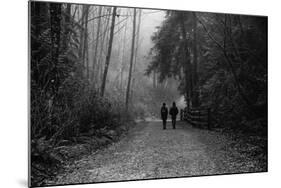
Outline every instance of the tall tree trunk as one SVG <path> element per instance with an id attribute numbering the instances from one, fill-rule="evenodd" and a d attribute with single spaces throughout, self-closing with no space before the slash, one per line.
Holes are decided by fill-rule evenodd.
<path id="1" fill-rule="evenodd" d="M 97 54 L 99 42 L 100 34 L 101 18 L 100 19 L 99 17 L 98 22 L 96 35 L 96 39 L 94 44 L 92 45 L 95 45 L 94 51 L 93 62 L 92 73 L 93 71 L 93 83 L 95 83 L 98 77 L 98 71 L 94 70 L 96 69 L 97 59 Z M 98 16 L 100 17 L 102 12 L 102 6 L 100 6 L 99 9 Z"/>
<path id="2" fill-rule="evenodd" d="M 53 65 L 53 68 L 54 76 L 57 72 L 57 67 L 59 60 L 60 46 L 60 42 L 61 24 L 61 4 L 57 3 L 50 3 L 50 15 L 51 33 L 51 43 L 52 47 L 51 50 L 51 57 Z M 53 89 L 53 94 L 57 92 L 56 91 L 59 86 L 59 78 L 60 77 L 56 76 L 52 79 L 54 80 Z"/>
<path id="3" fill-rule="evenodd" d="M 198 63 L 197 46 L 197 21 L 196 14 L 194 11 L 192 14 L 193 39 L 193 75 L 193 88 L 192 103 L 194 107 L 198 107 L 199 105 L 199 95 L 198 90 L 199 92 L 198 83 L 198 69 L 197 71 Z"/>
<path id="4" fill-rule="evenodd" d="M 125 56 L 126 44 L 127 28 L 127 20 L 126 20 L 124 33 L 123 38 L 123 43 L 122 54 L 121 63 L 122 61 L 121 65 L 121 69 L 120 80 L 120 88 L 123 94 L 123 74 L 125 66 L 124 59 L 125 61 Z M 128 15 L 128 12 L 127 13 Z"/>
<path id="5" fill-rule="evenodd" d="M 67 4 L 67 6 L 65 10 L 64 23 L 64 33 L 63 37 L 62 41 L 63 39 L 62 43 L 64 51 L 68 50 L 67 49 L 68 44 L 69 40 L 69 29 L 71 24 L 70 19 L 71 21 L 71 4 L 69 4 L 71 3 Z"/>
<path id="6" fill-rule="evenodd" d="M 82 53 L 82 58 L 84 62 L 84 66 L 86 70 L 85 72 L 87 80 L 88 78 L 89 80 L 89 70 L 88 53 L 88 20 L 89 6 L 87 5 L 82 5 L 85 6 L 84 21 L 83 20 L 84 24 L 84 38 L 83 38 L 84 40 L 83 45 L 84 45 Z"/>
<path id="7" fill-rule="evenodd" d="M 99 54 L 98 63 L 97 72 L 98 76 L 97 74 L 98 78 L 97 82 L 99 85 L 98 84 L 99 88 L 98 86 L 99 90 L 100 88 L 99 89 L 100 85 L 101 87 L 100 82 L 102 79 L 102 69 L 103 71 L 102 66 L 103 56 L 104 46 L 104 42 L 107 35 L 108 28 L 109 24 L 109 18 L 106 17 L 106 23 L 104 31 L 103 29 L 104 34 L 102 36 L 101 45 Z"/>
<path id="8" fill-rule="evenodd" d="M 31 41 L 31 48 L 29 49 L 32 49 L 31 54 L 31 60 L 32 58 L 31 65 L 31 75 L 32 79 L 36 81 L 37 85 L 41 86 L 43 87 L 39 89 L 41 89 L 45 88 L 43 86 L 45 85 L 44 80 L 40 79 L 40 75 L 43 73 L 39 70 L 41 69 L 36 68 L 39 63 L 40 59 L 42 58 L 42 54 L 47 53 L 40 48 L 41 44 L 39 40 L 38 40 L 40 36 L 41 32 L 48 28 L 50 26 L 49 23 L 50 22 L 49 17 L 48 4 L 43 2 L 38 2 L 30 1 L 32 14 L 31 15 L 31 25 L 33 26 L 34 30 L 33 31 L 31 27 L 32 36 L 33 35 L 36 37 L 30 37 Z"/>
<path id="9" fill-rule="evenodd" d="M 75 20 L 76 14 L 77 13 L 78 15 L 78 5 L 73 5 L 75 6 L 74 11 L 72 16 L 71 14 L 72 20 Z M 73 24 L 73 22 L 71 23 Z M 72 25 L 72 26 L 73 26 L 74 25 Z"/>
<path id="10" fill-rule="evenodd" d="M 131 82 L 132 70 L 134 57 L 134 53 L 135 47 L 134 49 L 135 43 L 135 38 L 136 22 L 136 10 L 134 7 L 133 27 L 132 40 L 131 55 L 130 60 L 130 64 L 128 80 L 126 95 L 126 102 L 125 104 L 126 106 L 127 111 L 128 109 L 130 94 L 130 86 Z"/>
<path id="11" fill-rule="evenodd" d="M 81 12 L 80 14 L 80 9 L 78 6 L 78 20 L 80 15 L 81 14 L 81 20 L 80 35 L 80 40 L 79 53 L 79 57 L 81 61 L 82 66 L 83 64 L 83 60 L 84 62 L 83 56 L 84 40 L 84 17 L 85 7 L 86 6 L 82 5 L 82 14 Z"/>
<path id="12" fill-rule="evenodd" d="M 60 50 L 60 44 L 61 24 L 61 4 L 57 3 L 50 3 L 50 14 L 51 42 L 51 47 L 52 73 L 52 77 L 50 77 L 53 83 L 52 85 L 51 92 L 47 94 L 48 96 L 48 124 L 51 125 L 54 123 L 53 112 L 53 108 L 54 100 L 56 100 L 56 97 L 57 93 L 60 83 L 60 81 L 58 73 L 58 69 Z M 51 132 L 48 132 L 47 138 L 51 136 Z"/>
<path id="13" fill-rule="evenodd" d="M 102 82 L 101 91 L 101 96 L 104 96 L 104 94 L 106 83 L 107 74 L 109 66 L 111 54 L 112 46 L 113 41 L 114 33 L 115 20 L 117 7 L 114 7 L 113 10 L 111 25 L 110 34 L 108 49 L 105 63 L 103 78 Z"/>
<path id="14" fill-rule="evenodd" d="M 137 32 L 136 46 L 135 51 L 135 57 L 133 67 L 133 76 L 132 85 L 131 100 L 132 100 L 134 88 L 135 82 L 135 75 L 137 63 L 137 58 L 139 46 L 140 29 L 141 19 L 141 9 L 139 9 L 138 21 Z"/>
<path id="15" fill-rule="evenodd" d="M 182 12 L 181 15 L 181 22 L 180 26 L 182 34 L 183 42 L 183 63 L 184 68 L 185 72 L 185 84 L 186 96 L 186 100 L 188 108 L 189 108 L 192 96 L 192 90 L 193 92 L 192 85 L 192 75 L 190 57 L 190 52 L 188 46 L 188 41 L 186 35 L 185 18 L 185 13 Z"/>

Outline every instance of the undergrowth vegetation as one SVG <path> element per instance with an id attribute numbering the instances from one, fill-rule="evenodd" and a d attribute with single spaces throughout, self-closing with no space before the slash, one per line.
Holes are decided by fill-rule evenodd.
<path id="1" fill-rule="evenodd" d="M 115 141 L 133 125 L 131 112 L 127 111 L 122 101 L 110 98 L 110 91 L 105 92 L 105 96 L 101 95 L 99 90 L 95 83 L 89 79 L 88 69 L 84 66 L 87 61 L 86 55 L 84 28 L 78 24 L 74 16 L 70 18 L 71 4 L 66 4 L 53 3 L 31 2 L 31 77 L 30 82 L 31 96 L 30 100 L 31 128 L 30 132 L 31 146 L 31 180 L 32 186 L 38 186 L 43 185 L 44 180 L 56 174 L 61 168 L 64 163 L 78 158 L 93 151 L 98 148 L 103 147 Z"/>
<path id="2" fill-rule="evenodd" d="M 36 179 L 31 180 L 39 183 L 46 178 L 53 175 L 59 168 L 63 164 L 71 159 L 76 159 L 80 157 L 84 154 L 88 154 L 93 150 L 118 140 L 121 134 L 127 132 L 129 125 L 133 124 L 131 115 L 125 110 L 124 106 L 116 101 L 109 101 L 108 99 L 100 97 L 95 91 L 85 90 L 79 92 L 80 97 L 72 101 L 71 105 L 66 102 L 68 95 L 63 95 L 65 98 L 55 101 L 50 110 L 49 108 L 49 101 L 42 103 L 43 99 L 39 97 L 32 99 L 31 114 L 31 122 L 32 126 L 31 133 L 31 147 L 32 173 L 36 174 Z M 73 97 L 78 94 L 76 93 L 72 93 Z"/>
<path id="3" fill-rule="evenodd" d="M 181 11 L 162 11 L 162 24 L 157 27 L 149 42 L 142 39 L 149 35 L 144 26 L 152 20 L 144 15 L 151 14 L 138 8 L 111 7 L 82 4 L 39 2 L 31 1 L 30 9 L 30 128 L 31 186 L 44 185 L 44 181 L 60 172 L 63 166 L 70 162 L 100 149 L 120 139 L 134 124 L 134 119 L 159 118 L 162 103 L 166 103 L 168 108 L 175 100 L 179 108 L 210 108 L 211 112 L 210 120 L 213 130 L 227 133 L 229 137 L 238 134 L 235 148 L 243 148 L 243 143 L 250 144 L 244 150 L 251 149 L 254 156 L 258 153 L 265 166 L 267 161 L 267 49 L 267 18 L 253 16 Z M 256 140 L 259 144 L 255 145 Z"/>

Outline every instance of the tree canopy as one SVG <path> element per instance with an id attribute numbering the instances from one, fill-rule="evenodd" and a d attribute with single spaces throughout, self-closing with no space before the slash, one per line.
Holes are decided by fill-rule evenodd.
<path id="1" fill-rule="evenodd" d="M 259 119 L 261 124 L 266 124 L 267 116 L 267 18 L 242 15 L 238 15 L 207 13 L 167 11 L 165 19 L 162 24 L 154 34 L 152 38 L 154 45 L 151 51 L 152 60 L 147 68 L 146 73 L 148 75 L 155 71 L 158 73 L 158 78 L 160 82 L 172 76 L 180 82 L 178 89 L 186 96 L 187 105 L 194 107 L 203 106 L 207 106 L 211 107 L 214 114 L 214 120 L 221 123 L 226 121 L 237 122 L 241 122 L 244 120 L 253 121 L 257 124 L 256 120 Z"/>

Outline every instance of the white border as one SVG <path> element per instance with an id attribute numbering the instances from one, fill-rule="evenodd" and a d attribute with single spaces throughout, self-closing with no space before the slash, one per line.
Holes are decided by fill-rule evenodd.
<path id="1" fill-rule="evenodd" d="M 96 187 L 101 188 L 114 186 L 123 188 L 130 187 L 204 187 L 217 187 L 277 187 L 281 184 L 278 180 L 281 171 L 280 140 L 281 136 L 279 110 L 280 112 L 281 82 L 280 44 L 281 26 L 280 6 L 277 1 L 263 0 L 171 0 L 109 0 L 65 0 L 65 2 L 86 3 L 94 4 L 131 6 L 170 9 L 179 9 L 199 11 L 218 12 L 264 15 L 269 15 L 269 120 L 269 172 L 265 173 L 234 175 L 174 179 L 142 181 L 83 185 L 78 185 L 75 187 Z M 0 143 L 0 179 L 0 187 L 27 187 L 27 118 L 27 47 L 27 12 L 28 4 L 26 0 L 1 1 L 0 19 L 1 17 L 0 42 L 1 46 L 0 81 L 1 90 L 0 95 L 0 116 L 1 120 Z"/>

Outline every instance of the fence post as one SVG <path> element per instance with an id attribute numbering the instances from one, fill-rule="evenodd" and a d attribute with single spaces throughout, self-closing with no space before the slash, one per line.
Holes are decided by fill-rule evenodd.
<path id="1" fill-rule="evenodd" d="M 208 108 L 208 128 L 210 131 L 211 127 L 211 115 L 210 108 Z"/>
<path id="2" fill-rule="evenodd" d="M 200 125 L 201 121 L 200 123 L 201 119 L 200 115 L 201 117 L 201 111 L 199 109 L 198 114 L 198 121 L 199 123 L 198 124 L 201 129 L 201 123 Z"/>
<path id="3" fill-rule="evenodd" d="M 183 118 L 183 109 L 181 109 L 180 112 L 180 119 L 182 122 Z"/>
<path id="4" fill-rule="evenodd" d="M 191 123 L 190 109 L 188 107 L 187 112 L 187 118 L 189 123 Z"/>

